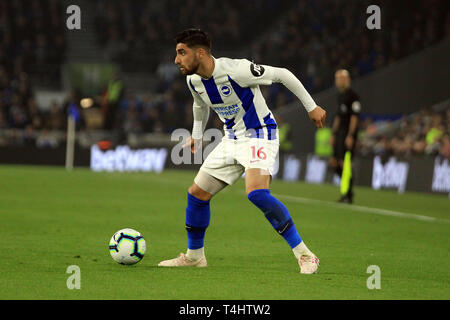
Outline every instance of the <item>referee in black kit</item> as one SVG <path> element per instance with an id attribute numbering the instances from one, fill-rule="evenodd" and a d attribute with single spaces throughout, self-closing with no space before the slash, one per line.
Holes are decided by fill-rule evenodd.
<path id="1" fill-rule="evenodd" d="M 345 68 L 335 72 L 335 84 L 339 92 L 338 99 L 338 108 L 333 122 L 332 131 L 331 144 L 334 150 L 334 154 L 330 161 L 330 165 L 334 168 L 336 173 L 341 177 L 341 187 L 340 185 L 341 197 L 338 202 L 353 203 L 353 179 L 351 165 L 351 160 L 354 153 L 356 143 L 359 121 L 359 116 L 361 109 L 361 105 L 359 100 L 359 96 L 355 93 L 351 87 L 351 80 L 349 72 Z"/>

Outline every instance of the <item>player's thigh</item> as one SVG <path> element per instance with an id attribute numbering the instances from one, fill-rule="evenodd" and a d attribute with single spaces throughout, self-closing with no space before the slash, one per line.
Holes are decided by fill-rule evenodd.
<path id="1" fill-rule="evenodd" d="M 244 172 L 244 167 L 237 162 L 235 158 L 235 154 L 236 150 L 233 142 L 226 141 L 222 141 L 208 156 L 205 160 L 200 169 L 200 170 L 225 183 L 228 185 L 232 185 L 241 177 Z"/>
<path id="2" fill-rule="evenodd" d="M 276 162 L 279 155 L 279 140 L 272 140 L 260 139 L 252 138 L 238 143 L 237 148 L 238 149 L 237 156 L 237 161 L 244 166 L 246 171 L 249 169 L 262 169 L 268 171 L 271 176 L 274 171 Z"/>
<path id="3" fill-rule="evenodd" d="M 229 185 L 225 182 L 215 177 L 203 170 L 199 170 L 194 180 L 192 187 L 199 189 L 205 192 L 210 195 L 209 199 L 213 196 L 218 193 L 225 188 L 225 187 Z"/>
<path id="4" fill-rule="evenodd" d="M 248 141 L 244 142 L 239 145 L 239 155 L 238 160 L 244 165 L 246 172 L 246 190 L 247 194 L 256 189 L 265 189 L 269 188 L 271 177 L 274 171 L 274 167 L 278 156 L 279 148 L 279 140 L 253 139 L 249 139 Z"/>

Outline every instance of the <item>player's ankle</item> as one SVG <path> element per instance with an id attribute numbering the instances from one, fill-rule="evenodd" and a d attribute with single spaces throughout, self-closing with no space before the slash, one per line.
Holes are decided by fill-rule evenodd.
<path id="1" fill-rule="evenodd" d="M 192 261 L 196 261 L 204 257 L 205 256 L 204 251 L 204 247 L 197 249 L 187 249 L 186 258 L 187 258 Z"/>
<path id="2" fill-rule="evenodd" d="M 296 258 L 299 259 L 301 256 L 306 255 L 313 255 L 313 253 L 308 249 L 304 243 L 304 241 L 303 241 L 291 250 L 293 251 L 293 252 Z"/>

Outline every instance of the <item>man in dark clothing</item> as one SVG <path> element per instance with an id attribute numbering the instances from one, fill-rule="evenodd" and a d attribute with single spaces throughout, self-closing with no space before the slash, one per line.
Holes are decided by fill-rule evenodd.
<path id="1" fill-rule="evenodd" d="M 351 172 L 351 159 L 354 154 L 357 136 L 359 120 L 359 115 L 361 111 L 361 106 L 359 96 L 355 93 L 351 87 L 351 79 L 348 70 L 340 69 L 335 74 L 335 84 L 339 92 L 338 99 L 338 107 L 336 115 L 333 122 L 331 143 L 334 150 L 334 155 L 330 160 L 330 164 L 341 178 L 341 197 L 339 202 L 343 202 L 352 203 L 354 194 L 353 191 L 353 178 Z"/>
<path id="2" fill-rule="evenodd" d="M 123 97 L 124 90 L 122 81 L 120 77 L 119 73 L 116 72 L 111 80 L 109 81 L 106 96 L 106 102 L 104 108 L 104 130 L 114 130 L 119 126 L 118 121 L 119 104 Z"/>

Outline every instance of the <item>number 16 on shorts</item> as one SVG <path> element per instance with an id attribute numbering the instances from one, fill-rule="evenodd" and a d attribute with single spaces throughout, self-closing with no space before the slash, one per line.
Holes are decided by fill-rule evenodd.
<path id="1" fill-rule="evenodd" d="M 267 155 L 265 151 L 264 150 L 264 146 L 261 147 L 253 145 L 249 148 L 251 148 L 251 163 L 252 161 L 255 162 L 261 160 L 265 160 L 267 159 Z"/>
<path id="2" fill-rule="evenodd" d="M 271 175 L 272 174 L 275 161 L 278 154 L 278 141 L 269 141 L 262 139 L 251 139 L 249 145 L 249 161 L 248 168 L 258 168 L 269 171 Z"/>

